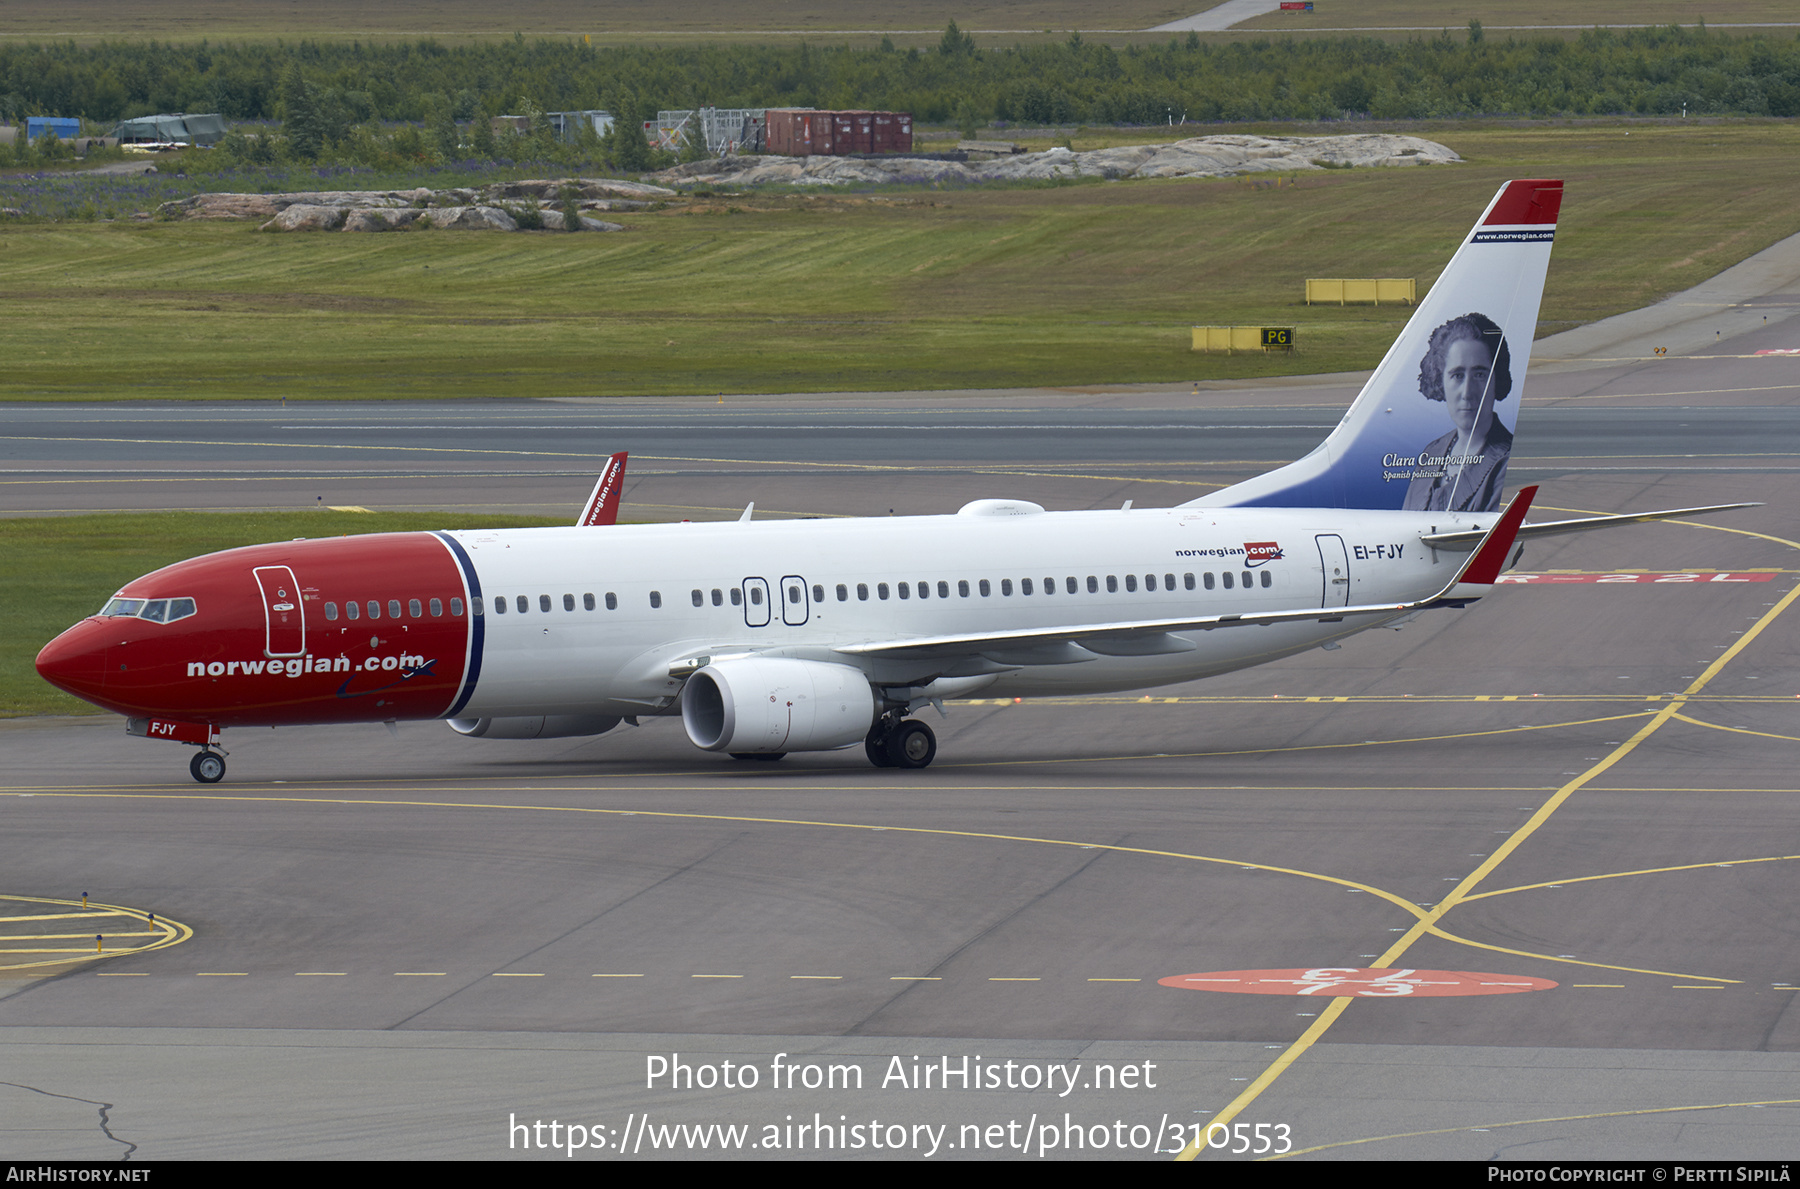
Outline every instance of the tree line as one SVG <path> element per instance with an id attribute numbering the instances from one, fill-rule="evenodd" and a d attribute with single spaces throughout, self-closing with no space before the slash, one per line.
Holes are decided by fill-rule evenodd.
<path id="1" fill-rule="evenodd" d="M 1800 38 L 1711 34 L 1702 27 L 1587 31 L 1576 37 L 1487 37 L 1473 21 L 1468 30 L 1396 42 L 1364 37 L 1203 42 L 1196 36 L 1120 48 L 1072 35 L 1062 42 L 984 49 L 952 24 L 933 48 L 765 45 L 595 47 L 576 41 L 514 39 L 450 47 L 428 39 L 393 43 L 282 41 L 259 43 L 69 42 L 0 44 L 0 119 L 37 114 L 76 115 L 98 124 L 156 112 L 217 112 L 238 121 L 287 121 L 289 137 L 323 147 L 340 130 L 380 122 L 414 123 L 424 135 L 532 104 L 541 110 L 802 106 L 910 111 L 922 123 L 1139 124 L 1190 121 L 1317 120 L 1356 116 L 1390 119 L 1494 115 L 1713 114 L 1800 116 Z"/>

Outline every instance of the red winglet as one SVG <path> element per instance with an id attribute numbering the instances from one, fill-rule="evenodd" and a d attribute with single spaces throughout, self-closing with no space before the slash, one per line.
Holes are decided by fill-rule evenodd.
<path id="1" fill-rule="evenodd" d="M 1516 180 L 1508 183 L 1505 189 L 1493 205 L 1482 225 L 1513 225 L 1556 224 L 1563 190 L 1562 180 Z"/>
<path id="2" fill-rule="evenodd" d="M 616 523 L 623 476 L 628 455 L 626 451 L 612 454 L 598 480 L 581 517 L 577 520 L 577 526 L 608 526 Z"/>
<path id="3" fill-rule="evenodd" d="M 1507 506 L 1501 517 L 1459 578 L 1460 584 L 1492 585 L 1503 570 L 1519 529 L 1538 489 L 1535 485 L 1521 489 Z"/>

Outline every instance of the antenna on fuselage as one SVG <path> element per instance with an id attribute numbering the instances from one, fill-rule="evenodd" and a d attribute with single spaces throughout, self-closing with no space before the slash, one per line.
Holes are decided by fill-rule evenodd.
<path id="1" fill-rule="evenodd" d="M 751 521 L 755 505 L 753 500 L 746 507 L 742 514 L 738 517 L 739 522 L 747 522 Z"/>

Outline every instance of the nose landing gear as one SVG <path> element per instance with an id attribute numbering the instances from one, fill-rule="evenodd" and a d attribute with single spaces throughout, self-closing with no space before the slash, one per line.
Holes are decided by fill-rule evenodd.
<path id="1" fill-rule="evenodd" d="M 917 720 L 906 720 L 895 723 L 884 719 L 878 722 L 865 741 L 865 752 L 872 764 L 882 768 L 923 769 L 934 760 L 937 748 L 935 736 L 929 726 Z"/>

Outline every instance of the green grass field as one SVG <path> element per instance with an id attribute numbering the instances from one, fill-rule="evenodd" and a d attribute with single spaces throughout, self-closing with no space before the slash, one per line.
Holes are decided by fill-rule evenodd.
<path id="1" fill-rule="evenodd" d="M 99 713 L 97 709 L 50 686 L 38 677 L 32 664 L 38 649 L 67 627 L 99 610 L 111 593 L 135 577 L 189 557 L 249 544 L 302 537 L 459 527 L 530 527 L 552 522 L 521 517 L 382 513 L 368 514 L 308 511 L 293 513 L 201 513 L 179 512 L 0 520 L 0 550 L 8 560 L 0 570 L 0 605 L 7 608 L 5 633 L 0 633 L 0 716 Z"/>
<path id="2" fill-rule="evenodd" d="M 870 390 L 1170 381 L 1331 371 L 1373 366 L 1405 310 L 1302 305 L 1306 276 L 1410 276 L 1428 284 L 1496 186 L 1511 176 L 1564 176 L 1569 187 L 1543 311 L 1547 331 L 1651 303 L 1800 230 L 1791 171 L 1800 129 L 1786 121 L 1417 127 L 1462 152 L 1467 164 L 1426 169 L 1313 172 L 1276 187 L 1273 178 L 1111 183 L 850 195 L 735 195 L 619 217 L 630 230 L 616 234 L 406 232 L 386 235 L 260 234 L 249 224 L 130 223 L 12 225 L 0 230 L 0 254 L 9 282 L 0 298 L 0 399 L 339 399 Z M 1186 329 L 1196 323 L 1296 324 L 1296 356 L 1194 356 Z"/>
<path id="3" fill-rule="evenodd" d="M 266 0 L 218 0 L 189 6 L 160 0 L 11 0 L 0 6 L 0 37 L 65 40 L 243 41 L 301 37 L 322 40 L 433 38 L 454 41 L 509 37 L 591 37 L 596 44 L 622 40 L 671 42 L 712 35 L 813 34 L 859 31 L 928 34 L 896 37 L 900 44 L 931 44 L 950 20 L 977 33 L 981 44 L 1008 44 L 1024 35 L 1046 31 L 1143 30 L 1209 9 L 1217 0 L 1115 0 L 1099 5 L 1071 0 L 883 1 L 772 0 L 752 5 L 712 0 L 673 6 L 653 0 L 613 0 L 601 7 L 568 0 L 521 0 L 501 7 L 481 0 L 390 0 L 376 5 L 352 0 L 320 0 L 304 5 L 274 4 Z M 1239 29 L 1303 33 L 1312 29 L 1463 28 L 1472 17 L 1492 26 L 1619 23 L 1790 22 L 1799 19 L 1790 0 L 1647 0 L 1628 6 L 1546 0 L 1460 0 L 1448 5 L 1427 0 L 1320 0 L 1310 15 L 1273 14 L 1243 23 Z"/>

